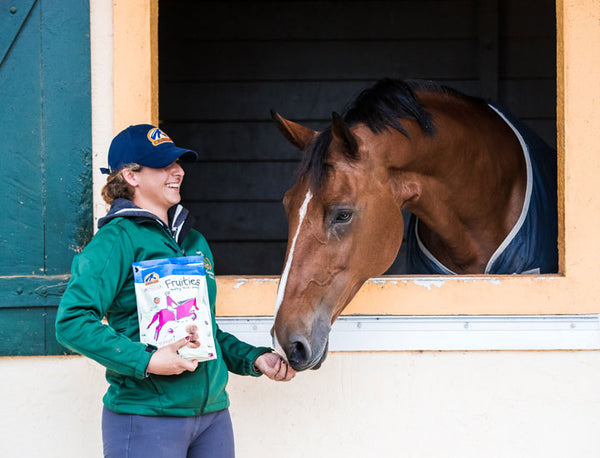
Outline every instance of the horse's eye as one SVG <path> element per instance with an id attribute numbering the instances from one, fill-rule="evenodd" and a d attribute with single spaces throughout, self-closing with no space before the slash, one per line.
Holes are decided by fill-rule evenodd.
<path id="1" fill-rule="evenodd" d="M 352 211 L 348 210 L 339 210 L 335 215 L 333 221 L 335 223 L 345 223 L 349 222 L 352 218 L 353 214 Z"/>

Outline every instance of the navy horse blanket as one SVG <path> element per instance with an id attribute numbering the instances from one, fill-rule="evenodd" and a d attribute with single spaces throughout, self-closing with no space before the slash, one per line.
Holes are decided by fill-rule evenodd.
<path id="1" fill-rule="evenodd" d="M 495 107 L 490 105 L 514 131 L 521 144 L 527 168 L 527 188 L 522 211 L 518 220 L 513 228 L 491 257 L 485 269 L 485 274 L 534 274 L 558 272 L 557 227 L 556 151 L 551 148 L 540 138 L 517 120 L 510 118 Z M 405 267 L 407 274 L 456 274 L 436 259 L 422 243 L 418 234 L 419 219 L 411 213 L 405 235 L 406 252 Z"/>

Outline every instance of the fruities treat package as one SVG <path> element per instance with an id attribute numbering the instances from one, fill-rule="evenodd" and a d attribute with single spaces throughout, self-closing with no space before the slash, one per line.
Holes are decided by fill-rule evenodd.
<path id="1" fill-rule="evenodd" d="M 178 351 L 181 356 L 189 360 L 203 361 L 216 359 L 216 353 L 203 256 L 192 256 L 144 261 L 132 264 L 134 275 L 135 289 L 141 342 L 161 348 L 185 337 L 196 327 L 200 344 L 199 348 L 183 347 Z"/>

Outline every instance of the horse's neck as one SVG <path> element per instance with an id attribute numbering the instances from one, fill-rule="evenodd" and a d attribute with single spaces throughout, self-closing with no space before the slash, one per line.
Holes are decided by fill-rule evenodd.
<path id="1" fill-rule="evenodd" d="M 510 231 L 520 216 L 526 188 L 526 172 L 522 149 L 518 140 L 508 125 L 493 113 L 474 113 L 472 119 L 462 113 L 458 116 L 451 112 L 434 111 L 438 132 L 428 143 L 431 160 L 422 173 L 415 169 L 415 186 L 419 188 L 419 197 L 405 206 L 422 220 L 418 230 L 422 241 L 431 253 L 445 266 L 458 273 L 482 273 L 489 259 Z"/>

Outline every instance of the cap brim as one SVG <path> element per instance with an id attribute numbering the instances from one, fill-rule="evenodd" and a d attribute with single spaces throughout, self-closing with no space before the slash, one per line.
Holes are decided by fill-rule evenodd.
<path id="1" fill-rule="evenodd" d="M 199 156 L 198 153 L 192 150 L 184 150 L 183 154 L 179 156 L 179 160 L 180 159 L 186 162 L 193 162 L 197 160 Z"/>
<path id="2" fill-rule="evenodd" d="M 163 147 L 160 154 L 156 154 L 151 157 L 147 157 L 140 159 L 139 165 L 155 168 L 163 168 L 171 164 L 178 159 L 181 159 L 187 162 L 192 162 L 198 159 L 198 155 L 195 151 L 178 147 L 171 143 L 167 147 Z"/>

